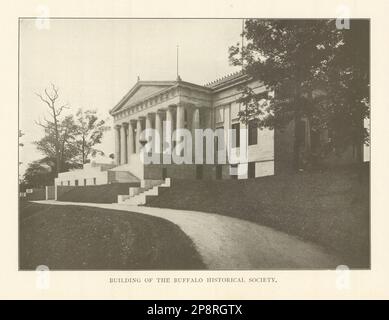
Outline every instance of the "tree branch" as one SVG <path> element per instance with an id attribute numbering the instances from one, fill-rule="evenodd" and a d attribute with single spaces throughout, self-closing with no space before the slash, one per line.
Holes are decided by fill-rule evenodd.
<path id="1" fill-rule="evenodd" d="M 41 94 L 37 93 L 35 93 L 41 100 L 41 101 L 45 103 L 50 107 L 48 108 L 52 108 L 52 107 L 49 101 L 48 101 L 44 98 L 43 97 Z"/>

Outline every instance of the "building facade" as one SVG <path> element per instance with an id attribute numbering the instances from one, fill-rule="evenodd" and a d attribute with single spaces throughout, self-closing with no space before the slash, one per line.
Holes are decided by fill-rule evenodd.
<path id="1" fill-rule="evenodd" d="M 249 86 L 255 94 L 266 100 L 270 93 L 260 81 L 251 79 L 240 71 L 212 82 L 204 86 L 183 81 L 179 78 L 175 81 L 138 81 L 110 112 L 114 121 L 115 151 L 114 164 L 86 164 L 83 169 L 60 173 L 54 184 L 58 186 L 78 186 L 96 184 L 108 184 L 114 182 L 138 182 L 147 180 L 182 179 L 246 179 L 273 175 L 295 168 L 295 158 L 294 141 L 297 128 L 302 141 L 301 152 L 314 150 L 314 143 L 329 143 L 331 138 L 327 131 L 313 132 L 306 119 L 301 119 L 298 129 L 293 121 L 283 129 L 260 129 L 250 123 L 246 124 L 239 121 L 239 112 L 244 107 L 239 102 L 242 84 Z M 174 135 L 182 129 L 191 134 L 191 145 L 183 144 L 182 153 L 192 148 L 189 161 L 177 163 L 173 157 L 180 140 Z M 330 165 L 349 164 L 357 161 L 355 147 L 349 147 L 341 154 L 329 153 L 325 161 Z M 218 132 L 222 132 L 222 136 L 212 136 L 211 162 L 207 154 L 205 138 L 196 136 L 196 130 Z M 152 150 L 154 162 L 145 162 L 145 151 L 151 140 L 154 145 Z M 203 152 L 198 163 L 196 143 L 202 139 Z M 156 140 L 147 134 L 151 129 L 161 138 Z M 225 161 L 220 162 L 219 153 L 225 154 Z"/>
<path id="2" fill-rule="evenodd" d="M 241 106 L 237 101 L 241 95 L 240 86 L 248 81 L 247 77 L 241 73 L 235 73 L 203 86 L 183 81 L 179 78 L 175 81 L 138 81 L 135 85 L 110 112 L 114 119 L 115 129 L 115 157 L 118 166 L 140 178 L 156 179 L 165 178 L 228 179 L 233 178 L 242 179 L 270 175 L 274 174 L 274 131 L 269 129 L 260 130 L 255 127 L 241 123 L 238 116 Z M 192 133 L 192 143 L 195 144 L 195 129 L 201 129 L 224 130 L 225 134 L 223 141 L 227 155 L 227 163 L 218 163 L 217 159 L 212 163 L 207 163 L 204 159 L 204 164 L 192 163 L 172 164 L 167 163 L 143 165 L 140 154 L 143 145 L 148 139 L 141 135 L 148 129 L 154 129 L 162 138 L 160 142 L 161 160 L 165 155 L 175 151 L 165 149 L 174 147 L 174 138 L 172 144 L 164 144 L 166 134 L 172 135 L 177 130 L 186 129 Z M 247 151 L 246 160 L 232 163 L 228 152 L 232 150 L 235 154 L 239 154 L 243 147 Z M 258 81 L 252 81 L 247 84 L 258 94 L 263 94 L 265 99 L 267 93 L 265 86 Z M 246 132 L 245 146 L 240 145 L 241 137 L 239 132 Z M 232 138 L 227 129 L 233 129 L 236 134 Z M 165 123 L 171 123 L 171 130 L 165 130 Z M 215 149 L 220 148 L 216 142 Z"/>

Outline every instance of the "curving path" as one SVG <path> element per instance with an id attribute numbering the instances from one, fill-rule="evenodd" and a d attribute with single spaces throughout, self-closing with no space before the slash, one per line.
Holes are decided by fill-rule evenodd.
<path id="1" fill-rule="evenodd" d="M 336 257 L 329 254 L 322 248 L 314 244 L 302 241 L 295 237 L 258 224 L 235 218 L 214 214 L 200 212 L 148 207 L 142 207 L 125 205 L 69 202 L 50 201 L 34 201 L 43 204 L 88 206 L 134 212 L 160 217 L 177 224 L 193 241 L 205 264 L 211 269 L 331 269 L 335 268 L 342 263 Z"/>

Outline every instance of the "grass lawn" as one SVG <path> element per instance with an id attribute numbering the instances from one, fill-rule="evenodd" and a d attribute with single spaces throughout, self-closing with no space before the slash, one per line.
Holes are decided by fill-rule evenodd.
<path id="1" fill-rule="evenodd" d="M 299 237 L 299 238 L 319 244 L 343 259 L 348 266 L 354 268 L 370 268 L 370 221 L 369 198 L 369 168 L 365 168 L 362 182 L 353 168 L 339 168 L 320 172 L 307 172 L 295 173 L 244 180 L 193 181 L 179 180 L 174 180 L 171 188 L 167 189 L 159 196 L 148 199 L 147 205 L 151 206 L 211 212 L 244 219 L 274 228 Z"/>
<path id="2" fill-rule="evenodd" d="M 76 206 L 60 206 L 39 204 L 28 202 L 21 202 L 20 207 L 19 244 L 20 270 L 33 270 L 39 265 L 47 265 L 50 269 L 67 270 L 96 269 L 100 270 L 163 269 L 206 269 L 191 240 L 175 225 L 163 219 L 139 214 L 99 208 Z"/>

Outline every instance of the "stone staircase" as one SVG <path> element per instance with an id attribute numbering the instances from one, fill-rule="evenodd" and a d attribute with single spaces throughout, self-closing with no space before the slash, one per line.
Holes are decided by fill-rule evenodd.
<path id="1" fill-rule="evenodd" d="M 151 180 L 149 179 L 141 180 L 141 187 L 129 187 L 129 195 L 118 195 L 118 204 L 125 205 L 132 205 L 137 206 L 146 204 L 147 197 L 158 196 L 163 188 L 169 188 L 171 185 L 171 181 L 169 177 L 164 180 Z"/>
<path id="2" fill-rule="evenodd" d="M 138 178 L 130 172 L 128 171 L 122 171 L 112 170 L 108 170 L 108 181 L 111 183 L 115 182 L 120 183 L 127 183 L 138 182 L 141 180 Z"/>

